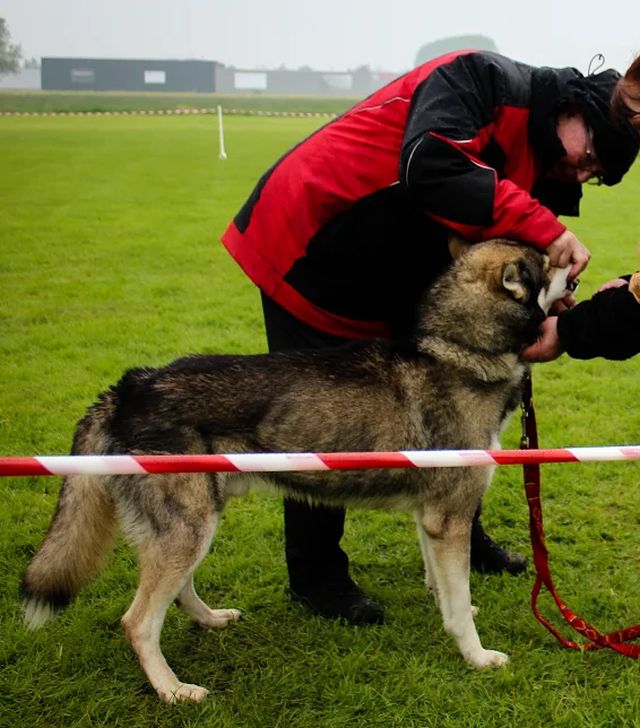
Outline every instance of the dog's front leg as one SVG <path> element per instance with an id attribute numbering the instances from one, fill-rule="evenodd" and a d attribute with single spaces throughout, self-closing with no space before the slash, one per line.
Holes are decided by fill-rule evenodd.
<path id="1" fill-rule="evenodd" d="M 483 649 L 474 622 L 474 609 L 471 604 L 469 581 L 470 557 L 470 536 L 471 520 L 457 515 L 446 514 L 442 512 L 426 511 L 417 520 L 422 529 L 420 540 L 428 575 L 429 584 L 435 592 L 442 615 L 445 630 L 453 636 L 465 660 L 476 669 L 501 666 L 509 659 L 504 653 Z"/>
<path id="2" fill-rule="evenodd" d="M 427 535 L 423 523 L 423 518 L 422 511 L 417 510 L 413 513 L 416 524 L 416 528 L 422 556 L 424 568 L 424 578 L 426 587 L 433 595 L 437 605 L 439 606 L 439 599 L 437 591 L 437 586 L 433 577 L 434 568 L 430 561 L 430 553 L 427 542 Z"/>

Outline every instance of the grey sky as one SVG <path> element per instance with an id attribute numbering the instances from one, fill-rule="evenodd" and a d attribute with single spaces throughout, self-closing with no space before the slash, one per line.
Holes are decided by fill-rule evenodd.
<path id="1" fill-rule="evenodd" d="M 460 0 L 456 2 L 417 0 L 325 0 L 313 2 L 295 0 L 0 0 L 0 16 L 7 20 L 13 40 L 21 45 L 25 57 L 55 56 L 59 57 L 186 58 L 214 60 L 244 68 L 300 67 L 305 64 L 319 70 L 344 70 L 362 65 L 397 72 L 411 67 L 418 48 L 426 42 L 457 34 L 480 33 L 492 38 L 502 53 L 532 64 L 558 66 L 573 65 L 586 72 L 589 60 L 597 51 L 605 54 L 608 66 L 623 70 L 640 50 L 640 6 L 636 0 L 537 0 L 525 3 L 514 0 Z"/>

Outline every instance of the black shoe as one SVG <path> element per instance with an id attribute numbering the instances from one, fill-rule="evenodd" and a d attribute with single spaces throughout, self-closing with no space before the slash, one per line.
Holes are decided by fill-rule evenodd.
<path id="1" fill-rule="evenodd" d="M 343 620 L 352 625 L 363 625 L 382 624 L 384 620 L 384 613 L 381 605 L 362 591 L 356 584 L 349 580 L 340 583 L 331 582 L 322 586 L 302 591 L 290 590 L 291 598 L 303 604 L 313 612 L 323 617 Z"/>
<path id="2" fill-rule="evenodd" d="M 513 575 L 517 575 L 525 570 L 527 565 L 527 558 L 520 554 L 508 551 L 494 542 L 481 528 L 477 530 L 474 529 L 471 542 L 471 565 L 473 569 L 481 573 L 496 573 L 507 572 Z"/>

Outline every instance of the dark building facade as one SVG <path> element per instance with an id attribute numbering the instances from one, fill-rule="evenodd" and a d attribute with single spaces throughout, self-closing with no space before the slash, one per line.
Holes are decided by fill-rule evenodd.
<path id="1" fill-rule="evenodd" d="M 137 60 L 113 59 L 48 58 L 42 58 L 41 81 L 43 90 L 139 91 L 192 92 L 210 93 L 215 91 L 215 70 L 219 63 L 212 61 L 184 60 Z"/>

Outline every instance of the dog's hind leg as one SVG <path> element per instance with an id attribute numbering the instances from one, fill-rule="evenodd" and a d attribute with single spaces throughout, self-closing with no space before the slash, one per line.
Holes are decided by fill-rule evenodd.
<path id="1" fill-rule="evenodd" d="M 219 629 L 227 627 L 231 623 L 239 621 L 242 615 L 240 611 L 236 609 L 219 609 L 213 610 L 199 597 L 195 590 L 193 582 L 193 574 L 191 574 L 182 590 L 180 592 L 176 599 L 176 604 L 196 622 L 201 627 L 207 629 Z"/>
<path id="2" fill-rule="evenodd" d="M 168 608 L 183 584 L 183 577 L 174 573 L 170 575 L 160 573 L 159 564 L 151 565 L 150 560 L 141 559 L 141 576 L 138 590 L 132 604 L 121 620 L 127 637 L 148 679 L 162 700 L 171 703 L 179 700 L 198 701 L 206 697 L 208 691 L 200 686 L 182 683 L 171 669 L 163 656 L 160 645 L 160 635 Z"/>
<path id="3" fill-rule="evenodd" d="M 193 572 L 208 550 L 219 518 L 209 498 L 208 487 L 201 476 L 193 475 L 187 477 L 171 476 L 144 478 L 138 484 L 138 507 L 122 514 L 126 532 L 137 547 L 139 560 L 140 580 L 134 600 L 122 620 L 125 633 L 147 677 L 162 700 L 170 703 L 178 701 L 201 701 L 209 693 L 206 689 L 197 685 L 182 683 L 168 665 L 161 651 L 160 636 L 167 609 L 191 581 Z"/>
<path id="4" fill-rule="evenodd" d="M 509 659 L 504 653 L 483 649 L 474 623 L 469 584 L 471 515 L 468 519 L 461 515 L 435 511 L 425 511 L 420 519 L 424 535 L 421 541 L 430 573 L 430 579 L 435 588 L 446 631 L 453 636 L 465 660 L 473 667 L 478 669 L 503 665 Z"/>

